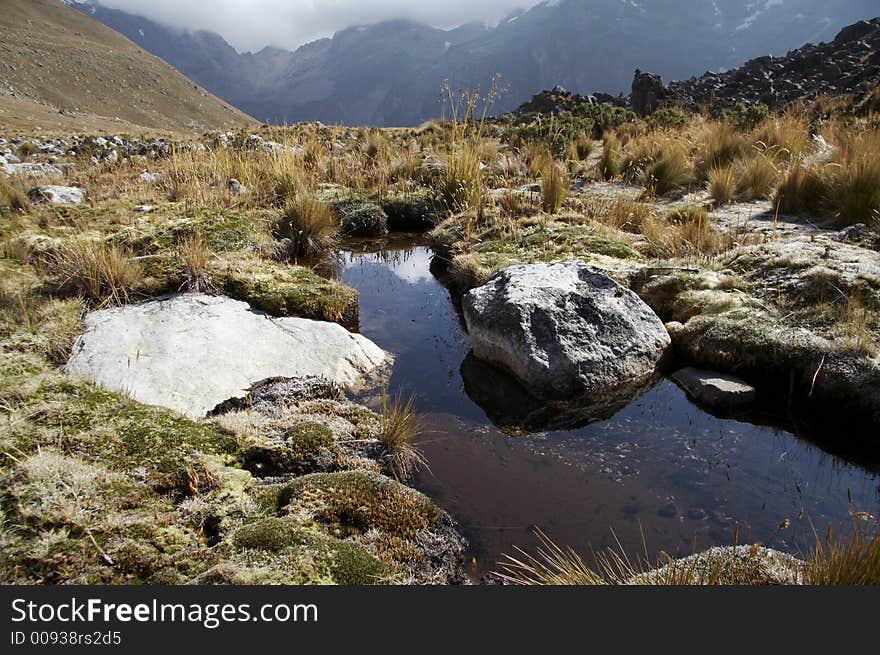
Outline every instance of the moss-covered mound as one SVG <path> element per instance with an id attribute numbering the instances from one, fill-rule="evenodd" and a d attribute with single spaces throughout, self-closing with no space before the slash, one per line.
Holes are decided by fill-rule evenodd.
<path id="1" fill-rule="evenodd" d="M 301 526 L 291 519 L 271 517 L 247 524 L 238 529 L 232 537 L 232 543 L 239 553 L 248 551 L 274 555 L 276 566 L 284 562 L 285 557 L 294 557 L 301 563 L 294 574 L 288 568 L 285 579 L 285 568 L 278 566 L 276 572 L 284 582 L 295 583 L 301 580 L 302 562 L 307 561 L 310 575 L 333 583 L 347 585 L 364 585 L 380 583 L 386 580 L 389 574 L 388 567 L 363 548 L 351 542 L 340 540 Z"/>
<path id="2" fill-rule="evenodd" d="M 279 264 L 256 256 L 241 255 L 220 259 L 214 268 L 217 285 L 228 296 L 247 302 L 252 306 L 275 316 L 294 316 L 340 323 L 349 328 L 357 327 L 358 321 L 358 292 L 331 279 L 323 278 L 304 267 Z"/>
<path id="3" fill-rule="evenodd" d="M 439 516 L 436 506 L 424 495 L 385 476 L 365 471 L 345 471 L 336 473 L 318 473 L 298 478 L 280 490 L 277 501 L 279 510 L 324 525 L 334 534 L 341 536 L 364 533 L 373 529 L 404 538 L 413 538 L 420 530 L 434 526 Z"/>

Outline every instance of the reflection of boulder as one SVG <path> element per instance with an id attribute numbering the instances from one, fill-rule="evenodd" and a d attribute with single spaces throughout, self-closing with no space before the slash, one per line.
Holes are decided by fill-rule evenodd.
<path id="1" fill-rule="evenodd" d="M 576 429 L 590 423 L 609 418 L 622 409 L 652 386 L 654 380 L 605 390 L 598 394 L 567 401 L 546 401 L 538 399 L 509 374 L 476 358 L 470 352 L 463 362 L 460 369 L 465 391 L 472 401 L 481 407 L 491 421 L 501 430 L 509 434 Z"/>

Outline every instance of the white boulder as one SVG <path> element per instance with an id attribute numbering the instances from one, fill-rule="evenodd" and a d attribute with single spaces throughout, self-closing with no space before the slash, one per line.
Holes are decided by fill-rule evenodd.
<path id="1" fill-rule="evenodd" d="M 171 408 L 191 417 L 203 417 L 224 401 L 244 397 L 254 383 L 273 377 L 291 378 L 321 376 L 344 387 L 351 387 L 365 374 L 385 363 L 389 356 L 369 339 L 349 332 L 338 324 L 297 318 L 274 318 L 252 310 L 245 302 L 199 294 L 182 294 L 148 302 L 92 312 L 86 318 L 86 332 L 78 338 L 66 368 L 67 372 L 90 379 L 111 390 L 126 393 L 139 402 Z"/>

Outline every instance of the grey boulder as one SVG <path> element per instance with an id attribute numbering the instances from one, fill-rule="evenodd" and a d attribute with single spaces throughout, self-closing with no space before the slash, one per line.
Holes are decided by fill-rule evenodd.
<path id="1" fill-rule="evenodd" d="M 23 177 L 43 178 L 48 177 L 63 177 L 63 171 L 59 168 L 49 164 L 39 163 L 5 163 L 0 168 L 5 176 L 10 177 L 16 176 Z M 6 160 L 10 162 L 10 159 L 7 155 Z"/>
<path id="2" fill-rule="evenodd" d="M 81 205 L 85 198 L 85 191 L 77 187 L 45 185 L 31 188 L 28 193 L 30 200 L 37 203 L 46 203 L 56 205 Z"/>
<path id="3" fill-rule="evenodd" d="M 517 265 L 499 271 L 483 286 L 472 290 L 463 298 L 463 308 L 474 356 L 509 372 L 535 396 L 546 399 L 568 400 L 600 394 L 621 387 L 638 387 L 653 378 L 658 364 L 670 345 L 670 338 L 661 320 L 636 294 L 618 284 L 602 272 L 580 261 L 566 261 L 550 264 Z"/>
<path id="4" fill-rule="evenodd" d="M 390 356 L 366 337 L 349 332 L 338 324 L 298 318 L 274 318 L 252 310 L 245 302 L 199 294 L 181 294 L 153 301 L 92 312 L 85 318 L 86 332 L 78 338 L 66 368 L 68 373 L 89 379 L 108 389 L 125 393 L 142 403 L 167 407 L 194 418 L 204 416 L 226 401 L 246 396 L 255 383 L 271 378 L 293 378 L 319 376 L 342 387 L 353 387 L 364 374 L 380 367 Z"/>
<path id="5" fill-rule="evenodd" d="M 686 367 L 675 372 L 671 377 L 685 392 L 694 402 L 712 409 L 723 410 L 731 410 L 746 407 L 754 402 L 756 394 L 756 389 L 740 379 L 733 376 L 691 367 Z"/>

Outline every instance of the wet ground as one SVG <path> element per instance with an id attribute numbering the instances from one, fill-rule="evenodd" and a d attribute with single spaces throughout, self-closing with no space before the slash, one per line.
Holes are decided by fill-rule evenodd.
<path id="1" fill-rule="evenodd" d="M 798 554 L 831 523 L 849 526 L 851 511 L 880 515 L 880 460 L 849 454 L 845 460 L 815 446 L 815 439 L 793 434 L 788 421 L 766 414 L 720 419 L 693 405 L 676 385 L 665 379 L 610 417 L 577 429 L 513 436 L 500 431 L 506 411 L 515 415 L 522 403 L 469 355 L 469 340 L 447 290 L 431 275 L 431 250 L 411 236 L 393 235 L 387 239 L 351 244 L 342 257 L 337 276 L 360 292 L 360 331 L 396 357 L 388 391 L 416 395 L 416 408 L 424 415 L 427 431 L 420 443 L 431 468 L 420 473 L 415 484 L 455 517 L 471 544 L 472 573 L 477 577 L 496 568 L 501 555 L 536 545 L 533 529 L 539 527 L 556 541 L 588 555 L 590 549 L 619 544 L 630 554 L 685 554 L 714 545 L 731 545 L 738 524 L 739 542 L 756 542 Z M 814 436 L 832 445 L 836 436 L 826 432 Z M 375 406 L 375 398 L 362 399 Z"/>

